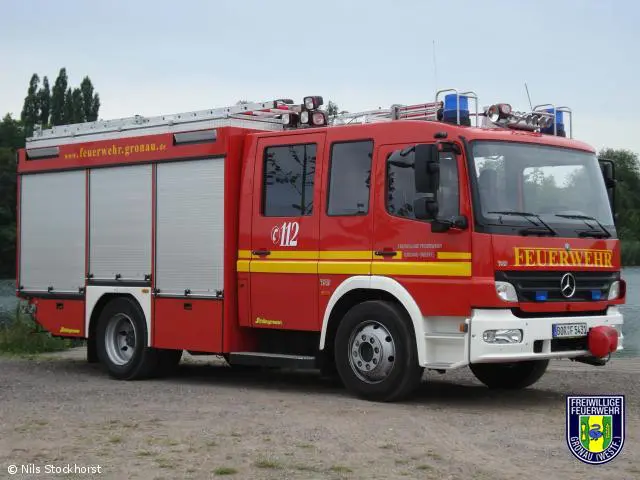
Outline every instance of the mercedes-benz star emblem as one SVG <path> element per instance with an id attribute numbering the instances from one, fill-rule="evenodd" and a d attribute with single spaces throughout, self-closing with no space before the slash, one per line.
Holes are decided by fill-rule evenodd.
<path id="1" fill-rule="evenodd" d="M 568 253 L 571 249 L 570 245 L 569 243 L 565 243 L 564 246 L 565 249 Z"/>
<path id="2" fill-rule="evenodd" d="M 570 273 L 566 273 L 561 277 L 560 284 L 561 291 L 562 295 L 566 298 L 571 298 L 575 294 L 576 288 L 576 281 L 574 276 Z"/>

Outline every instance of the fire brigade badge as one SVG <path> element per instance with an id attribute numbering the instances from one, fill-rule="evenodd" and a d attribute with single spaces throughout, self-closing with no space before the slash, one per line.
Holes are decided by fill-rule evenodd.
<path id="1" fill-rule="evenodd" d="M 566 438 L 569 449 L 574 456 L 584 463 L 595 465 L 603 464 L 611 461 L 621 452 L 624 443 L 625 427 L 625 408 L 623 395 L 585 395 L 583 396 L 567 396 L 566 413 Z"/>

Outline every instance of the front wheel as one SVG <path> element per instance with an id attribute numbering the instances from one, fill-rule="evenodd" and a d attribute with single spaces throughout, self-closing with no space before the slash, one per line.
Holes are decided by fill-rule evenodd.
<path id="1" fill-rule="evenodd" d="M 338 373 L 346 388 L 357 396 L 368 400 L 385 401 L 395 401 L 405 398 L 419 385 L 424 370 L 418 362 L 415 337 L 410 320 L 404 311 L 394 304 L 389 302 L 376 300 L 363 302 L 351 308 L 343 318 L 337 330 L 335 344 L 335 362 Z"/>
<path id="2" fill-rule="evenodd" d="M 503 363 L 471 364 L 470 368 L 472 372 L 478 380 L 490 388 L 505 389 L 522 389 L 531 386 L 541 378 L 546 371 L 550 360 L 533 360 L 510 363 Z"/>

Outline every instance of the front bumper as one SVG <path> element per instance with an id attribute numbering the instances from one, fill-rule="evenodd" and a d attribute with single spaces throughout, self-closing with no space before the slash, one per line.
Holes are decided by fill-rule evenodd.
<path id="1" fill-rule="evenodd" d="M 609 326 L 618 329 L 618 351 L 622 350 L 623 337 L 621 331 L 623 317 L 617 306 L 610 306 L 605 315 L 563 317 L 563 316 L 532 318 L 518 318 L 510 310 L 496 309 L 475 309 L 469 323 L 469 363 L 494 363 L 527 360 L 561 358 L 573 358 L 590 354 L 583 339 L 554 339 L 552 335 L 552 324 L 586 323 L 588 329 L 597 326 Z M 521 342 L 509 344 L 503 343 L 488 343 L 483 338 L 483 333 L 487 330 L 500 330 L 503 329 L 519 329 L 523 332 Z"/>

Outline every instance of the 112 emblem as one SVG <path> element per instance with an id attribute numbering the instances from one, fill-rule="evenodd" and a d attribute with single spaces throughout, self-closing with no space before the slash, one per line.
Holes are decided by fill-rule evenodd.
<path id="1" fill-rule="evenodd" d="M 299 223 L 297 222 L 283 222 L 282 225 L 278 225 L 274 226 L 271 232 L 271 238 L 274 245 L 294 247 L 298 245 Z"/>

